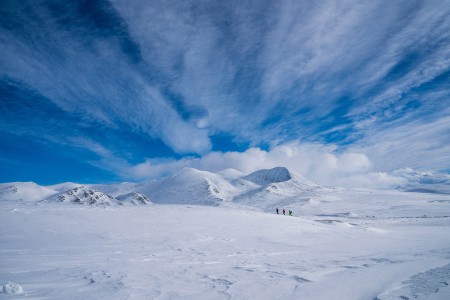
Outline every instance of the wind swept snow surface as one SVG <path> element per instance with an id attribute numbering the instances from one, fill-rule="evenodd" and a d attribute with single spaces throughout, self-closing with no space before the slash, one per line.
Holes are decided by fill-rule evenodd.
<path id="1" fill-rule="evenodd" d="M 62 205 L 56 202 L 43 202 L 39 203 L 0 201 L 0 283 L 14 282 L 22 286 L 27 299 L 383 299 L 449 299 L 450 264 L 450 198 L 446 195 L 407 193 L 398 191 L 342 190 L 321 190 L 307 200 L 297 202 L 293 217 L 273 214 L 239 206 L 157 205 L 123 206 L 102 206 Z M 0 299 L 13 299 L 17 296 L 0 293 Z"/>

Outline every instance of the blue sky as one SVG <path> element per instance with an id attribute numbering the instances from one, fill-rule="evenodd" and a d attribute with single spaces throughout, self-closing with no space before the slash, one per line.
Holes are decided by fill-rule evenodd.
<path id="1" fill-rule="evenodd" d="M 450 170 L 450 11 L 450 1 L 298 1 L 157 1 L 93 0 L 85 1 L 3 0 L 0 9 L 0 182 L 29 181 L 48 184 L 66 181 L 93 182 L 139 181 L 168 175 L 186 165 L 212 171 L 230 167 L 246 172 L 277 165 L 285 165 L 310 178 L 332 184 L 339 178 L 390 181 L 392 171 L 405 168 L 446 172 Z"/>

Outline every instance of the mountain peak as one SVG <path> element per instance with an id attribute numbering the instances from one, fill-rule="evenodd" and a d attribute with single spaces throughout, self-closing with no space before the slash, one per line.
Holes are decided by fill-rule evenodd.
<path id="1" fill-rule="evenodd" d="M 7 200 L 28 200 L 32 201 L 39 200 L 43 198 L 47 197 L 56 193 L 55 191 L 39 185 L 33 182 L 13 182 L 9 183 L 4 183 L 0 184 L 0 198 Z"/>
<path id="2" fill-rule="evenodd" d="M 61 202 L 69 202 L 77 204 L 88 205 L 111 205 L 114 203 L 115 199 L 111 196 L 94 189 L 91 189 L 84 186 L 79 186 L 62 193 L 51 198 L 50 200 Z"/>
<path id="3" fill-rule="evenodd" d="M 270 169 L 264 169 L 256 171 L 244 177 L 243 179 L 250 181 L 259 185 L 267 185 L 271 183 L 284 182 L 290 180 L 292 176 L 288 169 L 284 167 L 277 167 Z"/>

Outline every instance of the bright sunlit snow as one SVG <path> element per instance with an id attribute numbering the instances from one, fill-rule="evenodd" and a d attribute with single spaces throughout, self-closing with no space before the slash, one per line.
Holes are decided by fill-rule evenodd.
<path id="1" fill-rule="evenodd" d="M 247 176 L 228 171 L 217 174 L 185 168 L 172 177 L 156 182 L 133 184 L 103 185 L 106 195 L 100 191 L 101 186 L 73 188 L 63 192 L 57 190 L 43 201 L 27 200 L 28 195 L 41 192 L 43 188 L 27 183 L 1 184 L 2 194 L 0 205 L 0 282 L 20 284 L 27 299 L 380 299 L 450 299 L 450 198 L 449 194 L 407 192 L 396 190 L 340 189 L 321 186 L 305 180 L 284 168 L 262 170 Z M 15 299 L 15 294 L 2 292 L 0 299 Z M 161 204 L 147 205 L 155 199 Z M 288 216 L 288 210 L 293 210 L 293 216 Z M 168 195 L 166 204 L 162 195 Z"/>
<path id="2" fill-rule="evenodd" d="M 248 300 L 450 300 L 450 0 L 111 0 L 0 0 L 0 299 L 67 300 L 179 300 Z"/>

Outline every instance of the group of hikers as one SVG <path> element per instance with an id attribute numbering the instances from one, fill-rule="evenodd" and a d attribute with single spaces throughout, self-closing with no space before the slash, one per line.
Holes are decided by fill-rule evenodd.
<path id="1" fill-rule="evenodd" d="M 286 211 L 284 208 L 282 211 L 283 215 L 286 215 Z M 289 216 L 292 216 L 292 211 L 290 210 L 288 210 Z M 276 213 L 279 214 L 279 210 L 280 209 L 276 208 Z"/>

